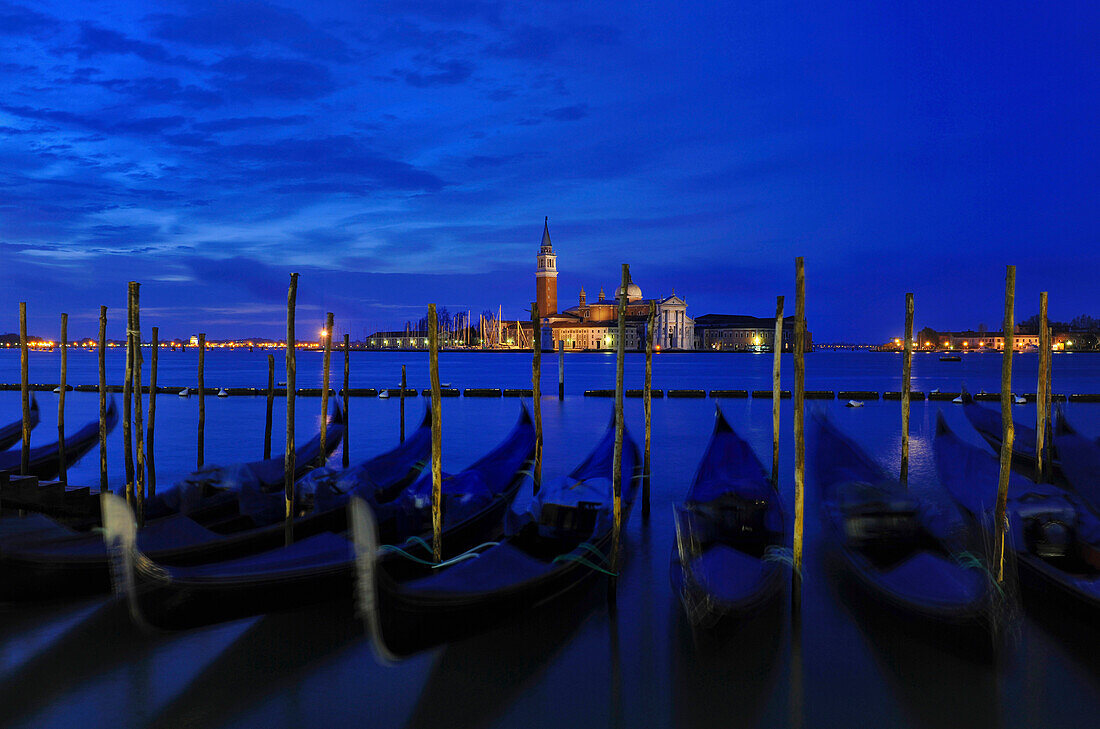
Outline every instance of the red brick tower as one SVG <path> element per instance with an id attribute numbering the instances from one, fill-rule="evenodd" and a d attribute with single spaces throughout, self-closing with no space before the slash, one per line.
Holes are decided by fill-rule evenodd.
<path id="1" fill-rule="evenodd" d="M 538 257 L 538 265 L 536 277 L 537 291 L 537 304 L 540 316 L 544 317 L 557 313 L 557 279 L 556 256 L 553 251 L 548 230 L 548 217 L 544 222 L 544 231 L 540 251 Z"/>

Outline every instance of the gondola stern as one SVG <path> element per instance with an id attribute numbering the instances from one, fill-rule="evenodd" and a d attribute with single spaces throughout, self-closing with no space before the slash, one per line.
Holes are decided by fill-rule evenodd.
<path id="1" fill-rule="evenodd" d="M 140 554 L 136 544 L 137 526 L 133 512 L 127 502 L 121 497 L 110 492 L 104 492 L 100 498 L 103 526 L 103 535 L 110 565 L 110 576 L 114 594 L 126 600 L 128 604 L 131 617 L 138 626 L 148 629 L 149 625 L 143 618 L 137 598 L 135 563 Z"/>

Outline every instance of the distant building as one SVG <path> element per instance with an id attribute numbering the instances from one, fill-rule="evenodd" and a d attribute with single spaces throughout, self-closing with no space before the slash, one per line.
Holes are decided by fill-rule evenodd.
<path id="1" fill-rule="evenodd" d="M 773 351 L 775 332 L 775 319 L 741 315 L 719 314 L 706 314 L 696 318 L 694 324 L 695 348 L 701 350 L 734 351 Z M 794 339 L 794 317 L 785 317 L 783 324 L 782 351 L 792 351 Z M 807 329 L 805 337 L 804 351 L 812 351 L 812 334 Z"/>
<path id="2" fill-rule="evenodd" d="M 557 342 L 562 341 L 566 350 L 590 350 L 613 349 L 617 347 L 619 299 L 626 298 L 626 349 L 644 348 L 646 325 L 651 306 L 655 309 L 655 346 L 664 349 L 691 350 L 695 346 L 694 322 L 687 314 L 687 302 L 674 294 L 663 298 L 644 299 L 639 286 L 631 281 L 624 292 L 620 285 L 613 299 L 607 299 L 602 286 L 596 302 L 589 302 L 584 288 L 580 290 L 577 305 L 558 312 L 556 256 L 551 245 L 547 219 L 544 223 L 544 230 L 537 260 L 536 285 L 536 304 L 542 321 L 541 346 L 547 349 L 557 347 Z"/>

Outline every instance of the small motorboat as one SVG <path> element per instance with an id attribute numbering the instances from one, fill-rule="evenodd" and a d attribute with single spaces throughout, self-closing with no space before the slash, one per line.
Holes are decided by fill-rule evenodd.
<path id="1" fill-rule="evenodd" d="M 183 388 L 178 392 L 178 396 L 182 398 L 189 398 L 191 394 L 190 388 Z"/>
<path id="2" fill-rule="evenodd" d="M 850 400 L 846 402 L 846 407 L 852 408 L 856 408 L 863 407 L 865 403 L 862 401 Z"/>
<path id="3" fill-rule="evenodd" d="M 388 390 L 384 389 L 379 391 L 378 396 L 379 399 L 386 399 L 390 398 L 390 394 Z"/>
<path id="4" fill-rule="evenodd" d="M 217 393 L 217 397 L 222 398 L 224 398 L 229 396 L 227 390 L 224 388 L 220 388 L 218 392 Z"/>

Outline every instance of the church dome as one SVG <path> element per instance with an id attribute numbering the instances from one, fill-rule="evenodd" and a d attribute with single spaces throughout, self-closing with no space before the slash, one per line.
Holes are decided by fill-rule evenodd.
<path id="1" fill-rule="evenodd" d="M 642 293 L 640 287 L 633 283 L 627 285 L 626 297 L 628 302 L 642 299 Z M 616 298 L 622 297 L 622 287 L 620 286 L 616 292 Z"/>

